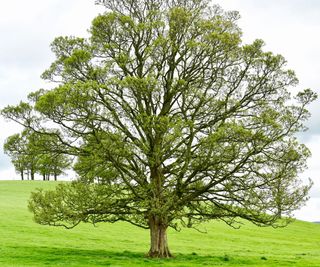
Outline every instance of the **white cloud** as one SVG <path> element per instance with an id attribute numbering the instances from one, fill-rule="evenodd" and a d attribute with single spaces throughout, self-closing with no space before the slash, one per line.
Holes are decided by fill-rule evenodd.
<path id="1" fill-rule="evenodd" d="M 60 0 L 48 0 L 44 1 L 38 0 L 23 1 L 19 0 L 12 0 L 0 2 L 0 31 L 1 35 L 0 52 L 0 109 L 5 106 L 17 104 L 21 100 L 26 99 L 27 94 L 40 88 L 47 87 L 47 83 L 39 78 L 45 69 L 49 67 L 54 58 L 50 50 L 50 44 L 56 36 L 67 35 L 86 36 L 92 20 L 98 13 L 104 11 L 103 7 L 94 5 L 94 0 L 70 0 L 66 1 Z M 15 173 L 8 157 L 3 154 L 2 144 L 8 136 L 21 130 L 15 123 L 6 123 L 3 118 L 0 118 L 0 179 L 10 179 L 13 177 L 19 179 Z"/>
<path id="2" fill-rule="evenodd" d="M 295 217 L 299 219 L 299 218 L 304 220 L 307 221 L 314 222 L 319 221 L 320 215 L 320 198 L 311 198 L 308 202 L 308 204 L 304 207 L 295 213 Z"/>
<path id="3" fill-rule="evenodd" d="M 225 10 L 239 10 L 242 17 L 238 23 L 243 30 L 243 38 L 246 43 L 251 42 L 255 39 L 259 38 L 264 40 L 266 44 L 265 49 L 284 56 L 288 62 L 288 68 L 293 69 L 296 73 L 300 83 L 295 91 L 307 88 L 311 88 L 320 94 L 320 63 L 320 34 L 320 23 L 319 19 L 320 5 L 319 1 L 312 0 L 308 1 L 298 0 L 264 1 L 244 0 L 240 1 L 234 0 L 218 0 L 213 2 L 215 2 L 222 6 Z M 304 133 L 305 137 L 314 134 L 320 134 L 320 115 L 319 100 L 309 107 L 312 115 L 308 123 L 309 131 Z"/>

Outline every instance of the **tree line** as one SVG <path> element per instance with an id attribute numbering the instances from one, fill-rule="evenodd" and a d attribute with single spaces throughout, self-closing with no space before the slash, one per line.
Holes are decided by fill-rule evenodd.
<path id="1" fill-rule="evenodd" d="M 16 172 L 20 174 L 21 180 L 35 180 L 35 174 L 41 175 L 43 180 L 50 180 L 50 177 L 57 181 L 58 176 L 64 173 L 64 171 L 70 168 L 72 163 L 72 158 L 53 149 L 48 149 L 48 145 L 54 140 L 48 136 L 39 135 L 27 129 L 19 133 L 9 136 L 6 140 L 3 147 L 6 154 L 11 158 L 11 161 L 15 168 Z"/>

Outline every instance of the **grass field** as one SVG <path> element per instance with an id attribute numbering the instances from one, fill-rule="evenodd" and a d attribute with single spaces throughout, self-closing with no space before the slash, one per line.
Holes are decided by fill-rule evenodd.
<path id="1" fill-rule="evenodd" d="M 52 182 L 0 181 L 0 266 L 89 266 L 245 266 L 295 266 L 320 267 L 320 224 L 297 221 L 285 228 L 280 229 L 260 228 L 247 223 L 239 230 L 233 229 L 220 222 L 214 222 L 204 225 L 208 232 L 204 234 L 188 229 L 179 232 L 169 231 L 169 243 L 171 250 L 176 257 L 169 260 L 152 260 L 144 257 L 149 245 L 149 232 L 124 223 L 110 224 L 101 224 L 96 227 L 89 225 L 83 224 L 71 230 L 38 225 L 32 221 L 32 216 L 27 209 L 27 201 L 31 191 L 38 187 L 52 189 L 56 184 Z"/>

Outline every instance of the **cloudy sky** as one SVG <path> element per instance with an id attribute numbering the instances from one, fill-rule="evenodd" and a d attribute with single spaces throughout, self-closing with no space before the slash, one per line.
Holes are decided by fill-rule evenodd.
<path id="1" fill-rule="evenodd" d="M 0 32 L 1 36 L 0 49 L 0 108 L 12 104 L 16 104 L 21 100 L 25 99 L 27 94 L 40 88 L 50 86 L 40 79 L 40 75 L 50 64 L 53 60 L 49 45 L 55 37 L 63 35 L 86 36 L 91 20 L 99 13 L 104 11 L 103 7 L 94 5 L 94 0 L 32 0 L 27 1 L 13 0 L 0 2 Z M 243 31 L 243 37 L 244 43 L 252 42 L 255 38 L 263 39 L 266 44 L 265 49 L 284 56 L 288 61 L 288 67 L 295 71 L 300 81 L 299 89 L 310 88 L 320 93 L 320 0 L 271 0 L 267 1 L 247 0 L 216 0 L 215 2 L 227 10 L 238 10 L 241 15 L 239 24 Z M 310 148 L 312 156 L 308 162 L 308 170 L 300 176 L 304 179 L 310 178 L 315 182 L 310 194 L 310 199 L 306 206 L 296 213 L 297 218 L 310 221 L 320 221 L 320 99 L 310 106 L 312 116 L 308 123 L 309 131 L 300 134 L 298 138 Z M 9 158 L 3 154 L 2 145 L 6 137 L 20 130 L 14 123 L 6 122 L 0 118 L 0 179 L 19 179 L 11 165 Z"/>

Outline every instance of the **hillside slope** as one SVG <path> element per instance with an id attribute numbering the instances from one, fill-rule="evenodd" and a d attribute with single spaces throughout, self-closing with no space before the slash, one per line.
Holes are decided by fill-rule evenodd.
<path id="1" fill-rule="evenodd" d="M 149 232 L 124 223 L 110 224 L 100 224 L 96 227 L 83 224 L 71 230 L 38 225 L 33 222 L 32 215 L 27 209 L 27 202 L 31 191 L 40 188 L 51 189 L 56 185 L 52 182 L 10 181 L 0 181 L 0 266 L 119 266 L 190 266 L 291 266 L 320 267 L 320 225 L 306 222 L 297 221 L 283 229 L 259 228 L 247 222 L 240 230 L 233 229 L 220 222 L 212 222 L 204 225 L 203 229 L 208 230 L 206 235 L 190 229 L 179 232 L 169 231 L 169 245 L 176 258 L 168 260 L 151 260 L 144 257 L 149 245 Z"/>

